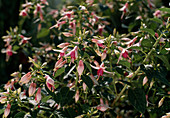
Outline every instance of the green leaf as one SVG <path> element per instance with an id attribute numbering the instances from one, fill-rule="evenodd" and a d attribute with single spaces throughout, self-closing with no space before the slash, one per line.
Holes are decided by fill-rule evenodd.
<path id="1" fill-rule="evenodd" d="M 153 36 L 154 38 L 155 33 L 152 29 L 144 28 L 140 29 L 141 30 L 147 32 Z"/>
<path id="2" fill-rule="evenodd" d="M 38 33 L 37 38 L 41 38 L 45 37 L 49 34 L 50 30 L 45 28 L 42 28 L 40 32 Z"/>
<path id="3" fill-rule="evenodd" d="M 45 96 L 41 101 L 41 102 L 45 102 L 51 98 L 51 96 Z"/>
<path id="4" fill-rule="evenodd" d="M 119 63 L 120 64 L 127 67 L 128 68 L 130 68 L 130 63 L 129 62 L 124 60 L 120 60 Z"/>
<path id="5" fill-rule="evenodd" d="M 133 46 L 129 48 L 128 49 L 141 50 L 142 48 L 137 46 Z"/>
<path id="6" fill-rule="evenodd" d="M 58 69 L 55 73 L 55 74 L 54 78 L 58 77 L 60 75 L 65 72 L 65 67 Z"/>
<path id="7" fill-rule="evenodd" d="M 143 90 L 144 89 L 138 88 L 134 88 L 136 89 L 129 89 L 128 94 L 128 98 L 130 102 L 134 107 L 135 109 L 142 113 L 145 113 L 146 105 L 146 99 L 145 94 Z"/>
<path id="8" fill-rule="evenodd" d="M 41 66 L 36 63 L 35 62 L 31 57 L 28 57 L 30 62 L 32 62 L 36 68 L 41 68 L 39 67 Z"/>
<path id="9" fill-rule="evenodd" d="M 158 23 L 163 24 L 162 20 L 161 20 L 157 18 L 151 18 L 149 19 Z"/>
<path id="10" fill-rule="evenodd" d="M 159 8 L 160 11 L 164 11 L 170 13 L 170 8 Z"/>
<path id="11" fill-rule="evenodd" d="M 82 75 L 82 79 L 84 83 L 85 81 L 85 83 L 88 87 L 90 90 L 91 90 L 93 86 L 93 82 L 90 77 L 86 75 Z"/>
<path id="12" fill-rule="evenodd" d="M 25 112 L 21 111 L 22 112 L 18 112 L 14 117 L 15 118 L 24 118 L 25 114 Z"/>
<path id="13" fill-rule="evenodd" d="M 165 64 L 165 65 L 169 71 L 170 69 L 170 65 L 168 59 L 163 55 L 157 55 L 155 56 L 162 60 Z"/>
<path id="14" fill-rule="evenodd" d="M 0 115 L 3 114 L 5 109 L 0 109 Z"/>
<path id="15" fill-rule="evenodd" d="M 89 63 L 85 61 L 86 62 L 84 62 L 87 67 L 92 74 L 92 69 Z"/>
<path id="16" fill-rule="evenodd" d="M 20 47 L 16 45 L 14 45 L 13 48 L 14 51 L 17 51 Z"/>
<path id="17" fill-rule="evenodd" d="M 142 47 L 148 47 L 149 48 L 153 46 L 152 42 L 148 39 L 143 39 L 141 43 Z"/>
<path id="18" fill-rule="evenodd" d="M 65 87 L 61 88 L 61 89 L 56 95 L 55 99 L 54 99 L 58 104 L 59 102 L 61 106 L 65 106 L 63 105 L 70 103 L 68 102 L 72 101 L 72 99 L 75 94 L 75 92 L 74 91 L 70 91 L 68 87 Z"/>

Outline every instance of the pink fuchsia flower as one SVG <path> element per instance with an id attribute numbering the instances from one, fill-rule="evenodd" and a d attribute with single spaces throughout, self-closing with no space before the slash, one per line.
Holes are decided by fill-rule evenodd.
<path id="1" fill-rule="evenodd" d="M 1 98 L 0 96 L 0 103 L 2 104 L 6 103 L 7 99 L 7 97 L 6 96 L 2 96 Z"/>
<path id="2" fill-rule="evenodd" d="M 72 33 L 66 32 L 62 32 L 63 35 L 67 37 L 72 37 L 74 35 Z"/>
<path id="3" fill-rule="evenodd" d="M 6 61 L 8 61 L 10 57 L 14 54 L 16 54 L 16 52 L 12 50 L 12 46 L 10 45 L 9 44 L 6 50 L 4 49 L 1 50 L 2 53 L 6 53 Z"/>
<path id="4" fill-rule="evenodd" d="M 22 17 L 28 16 L 28 14 L 26 10 L 27 9 L 23 9 L 19 14 L 19 16 L 24 16 Z"/>
<path id="5" fill-rule="evenodd" d="M 100 39 L 102 40 L 94 39 L 92 39 L 92 42 L 96 43 L 99 47 L 105 48 L 104 44 L 103 46 L 104 40 Z"/>
<path id="6" fill-rule="evenodd" d="M 41 98 L 41 88 L 39 87 L 35 96 L 35 100 L 38 104 L 40 102 Z"/>
<path id="7" fill-rule="evenodd" d="M 117 65 L 119 62 L 122 58 L 122 57 L 127 58 L 131 59 L 130 58 L 128 54 L 128 50 L 123 48 L 119 46 L 118 48 L 121 52 L 119 57 L 118 60 Z"/>
<path id="8" fill-rule="evenodd" d="M 123 17 L 128 11 L 128 5 L 130 4 L 126 3 L 123 7 L 118 10 L 123 11 L 121 18 L 122 20 L 123 18 Z"/>
<path id="9" fill-rule="evenodd" d="M 98 28 L 98 32 L 100 36 L 102 36 L 104 31 L 105 25 L 100 25 L 99 23 Z"/>
<path id="10" fill-rule="evenodd" d="M 41 5 L 42 4 L 48 5 L 48 4 L 47 0 L 39 0 L 41 1 Z"/>
<path id="11" fill-rule="evenodd" d="M 148 78 L 145 76 L 143 80 L 143 86 L 148 82 Z"/>
<path id="12" fill-rule="evenodd" d="M 155 5 L 150 1 L 152 0 L 146 0 L 148 1 L 148 5 L 151 10 L 154 6 L 155 8 Z"/>
<path id="13" fill-rule="evenodd" d="M 55 73 L 59 68 L 63 67 L 66 62 L 66 60 L 63 61 L 63 58 L 59 58 L 61 59 L 57 61 L 53 70 L 54 70 Z"/>
<path id="14" fill-rule="evenodd" d="M 107 110 L 109 107 L 107 99 L 105 102 L 106 102 L 105 105 L 102 98 L 100 98 L 100 105 L 97 106 L 97 109 L 103 112 Z"/>
<path id="15" fill-rule="evenodd" d="M 129 41 L 125 43 L 128 47 L 129 47 L 134 44 L 137 39 L 138 36 L 136 36 L 136 37 Z"/>
<path id="16" fill-rule="evenodd" d="M 77 68 L 77 69 L 79 76 L 81 76 L 84 70 L 84 65 L 82 59 L 81 61 L 80 59 L 79 64 Z"/>
<path id="17" fill-rule="evenodd" d="M 62 48 L 66 47 L 70 45 L 70 43 L 66 42 L 67 43 L 62 43 L 57 46 L 57 47 Z"/>
<path id="18" fill-rule="evenodd" d="M 51 29 L 54 28 L 58 28 L 60 30 L 62 26 L 62 25 L 66 23 L 66 21 L 62 21 L 58 20 L 57 22 L 58 23 L 53 26 L 49 28 Z"/>
<path id="19" fill-rule="evenodd" d="M 76 20 L 72 20 L 74 21 L 70 22 L 69 28 L 72 29 L 73 35 L 77 34 L 76 33 Z"/>
<path id="20" fill-rule="evenodd" d="M 75 96 L 75 103 L 76 101 L 76 104 L 79 99 L 79 90 L 77 90 Z"/>
<path id="21" fill-rule="evenodd" d="M 107 50 L 105 49 L 102 54 L 101 57 L 101 61 L 102 61 L 106 58 L 107 54 Z"/>
<path id="22" fill-rule="evenodd" d="M 29 72 L 20 78 L 22 79 L 18 82 L 22 85 L 28 83 L 32 77 L 31 74 L 31 72 Z"/>
<path id="23" fill-rule="evenodd" d="M 62 50 L 53 49 L 54 51 L 59 52 L 60 52 L 59 58 L 63 57 L 64 55 L 65 57 L 65 52 L 66 52 L 68 48 L 66 47 L 65 46 Z"/>
<path id="24" fill-rule="evenodd" d="M 46 84 L 49 90 L 53 92 L 55 88 L 54 85 L 54 81 L 49 75 L 45 75 L 46 80 Z"/>
<path id="25" fill-rule="evenodd" d="M 101 75 L 102 77 L 104 72 L 110 74 L 114 74 L 111 72 L 109 72 L 104 69 L 107 67 L 104 67 L 104 63 L 103 62 L 100 66 L 99 63 L 96 61 L 94 61 L 94 64 L 97 66 L 90 65 L 91 67 L 98 70 L 97 73 L 98 77 L 97 81 Z"/>
<path id="26" fill-rule="evenodd" d="M 31 83 L 29 87 L 29 96 L 35 95 L 34 94 L 36 90 L 36 83 Z"/>
<path id="27" fill-rule="evenodd" d="M 154 16 L 160 18 L 161 16 L 161 11 L 160 10 L 156 10 L 153 14 Z"/>
<path id="28" fill-rule="evenodd" d="M 66 56 L 69 56 L 70 54 L 71 58 L 71 62 L 74 63 L 74 61 L 78 56 L 77 52 L 78 48 L 76 45 Z"/>
<path id="29" fill-rule="evenodd" d="M 10 43 L 12 40 L 12 36 L 10 35 L 5 36 L 1 37 L 5 40 L 3 41 L 6 42 L 5 47 L 10 45 Z"/>
<path id="30" fill-rule="evenodd" d="M 8 104 L 4 112 L 4 117 L 7 117 L 10 113 L 11 104 Z"/>
<path id="31" fill-rule="evenodd" d="M 74 11 L 69 11 L 67 12 L 63 12 L 62 15 L 67 18 L 69 19 L 73 17 L 72 16 L 74 13 Z"/>
<path id="32" fill-rule="evenodd" d="M 44 20 L 43 17 L 43 13 L 42 8 L 45 6 L 43 6 L 38 3 L 36 6 L 36 9 L 34 11 L 34 17 L 38 16 L 37 15 L 38 12 L 39 14 L 40 20 L 43 21 Z"/>
<path id="33" fill-rule="evenodd" d="M 21 40 L 22 39 L 19 44 L 20 45 L 27 43 L 29 42 L 27 41 L 31 39 L 31 37 L 25 37 L 22 35 L 20 35 Z"/>
<path id="34" fill-rule="evenodd" d="M 14 86 L 15 80 L 13 79 L 9 81 L 5 84 L 4 89 L 7 90 L 10 88 L 12 90 L 14 90 Z"/>

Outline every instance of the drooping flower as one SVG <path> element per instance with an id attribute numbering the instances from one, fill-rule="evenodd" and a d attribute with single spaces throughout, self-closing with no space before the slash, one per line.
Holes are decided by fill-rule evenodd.
<path id="1" fill-rule="evenodd" d="M 37 15 L 38 12 L 39 14 L 40 20 L 43 21 L 44 20 L 43 17 L 43 10 L 41 9 L 45 6 L 43 6 L 38 3 L 36 6 L 36 9 L 34 11 L 34 17 L 38 16 Z"/>
<path id="2" fill-rule="evenodd" d="M 77 34 L 76 33 L 76 20 L 72 20 L 74 21 L 70 22 L 69 28 L 72 29 L 73 35 Z"/>
<path id="3" fill-rule="evenodd" d="M 100 36 L 102 36 L 104 31 L 105 25 L 100 25 L 99 23 L 98 28 L 98 32 Z"/>
<path id="4" fill-rule="evenodd" d="M 54 81 L 49 75 L 45 75 L 46 81 L 46 86 L 47 86 L 49 90 L 53 92 L 55 88 L 54 85 Z"/>
<path id="5" fill-rule="evenodd" d="M 89 65 L 93 68 L 98 70 L 97 71 L 98 78 L 97 81 L 101 75 L 102 77 L 104 72 L 110 74 L 114 74 L 114 73 L 106 71 L 105 68 L 107 67 L 104 67 L 104 63 L 103 62 L 100 66 L 99 63 L 96 61 L 94 61 L 94 64 L 97 66 Z"/>
<path id="6" fill-rule="evenodd" d="M 20 35 L 21 40 L 19 44 L 20 45 L 27 43 L 29 42 L 27 41 L 31 39 L 31 37 L 26 37 L 22 35 Z"/>
<path id="7" fill-rule="evenodd" d="M 35 93 L 36 89 L 36 83 L 34 83 L 32 82 L 29 87 L 29 96 L 31 96 Z"/>
<path id="8" fill-rule="evenodd" d="M 59 68 L 63 67 L 66 62 L 66 60 L 63 61 L 63 58 L 59 58 L 61 59 L 57 61 L 53 70 L 54 70 L 55 73 Z"/>
<path id="9" fill-rule="evenodd" d="M 39 87 L 36 94 L 35 99 L 36 102 L 39 103 L 41 99 L 41 88 Z"/>
<path id="10" fill-rule="evenodd" d="M 18 82 L 22 85 L 29 82 L 32 76 L 31 77 L 31 72 L 28 72 L 28 73 L 22 76 L 20 81 Z"/>
<path id="11" fill-rule="evenodd" d="M 156 10 L 153 14 L 155 17 L 160 18 L 161 16 L 161 11 L 160 10 Z"/>
<path id="12" fill-rule="evenodd" d="M 106 101 L 105 105 L 102 98 L 100 98 L 100 105 L 97 106 L 97 109 L 103 112 L 107 110 L 109 107 L 108 101 L 106 99 L 105 103 Z"/>
<path id="13" fill-rule="evenodd" d="M 63 43 L 62 43 L 57 46 L 57 47 L 62 48 L 66 47 L 71 44 L 67 42 Z"/>
<path id="14" fill-rule="evenodd" d="M 10 43 L 12 40 L 12 36 L 10 35 L 6 35 L 8 36 L 4 36 L 1 38 L 5 40 L 3 41 L 6 42 L 5 47 L 10 45 Z"/>
<path id="15" fill-rule="evenodd" d="M 77 68 L 77 69 L 79 76 L 81 76 L 84 70 L 84 65 L 82 59 L 81 61 L 80 59 L 79 64 Z"/>
<path id="16" fill-rule="evenodd" d="M 21 10 L 21 12 L 19 14 L 19 16 L 24 16 L 22 17 L 28 16 L 28 14 L 26 10 L 27 9 L 25 9 Z"/>
<path id="17" fill-rule="evenodd" d="M 101 57 L 101 61 L 102 61 L 106 58 L 107 54 L 106 55 L 107 50 L 105 49 L 102 54 Z"/>
<path id="18" fill-rule="evenodd" d="M 119 61 L 123 58 L 121 57 L 127 58 L 131 59 L 130 58 L 128 54 L 128 50 L 123 48 L 119 46 L 118 48 L 121 52 L 117 62 L 118 65 Z"/>
<path id="19" fill-rule="evenodd" d="M 123 11 L 121 18 L 122 20 L 123 18 L 123 17 L 128 11 L 128 3 L 126 3 L 123 7 L 118 10 Z"/>
<path id="20" fill-rule="evenodd" d="M 71 58 L 71 62 L 74 63 L 74 61 L 77 57 L 78 56 L 77 52 L 78 48 L 76 45 L 66 56 L 69 56 L 70 54 Z"/>
<path id="21" fill-rule="evenodd" d="M 92 42 L 96 43 L 99 47 L 105 48 L 104 44 L 103 46 L 104 40 L 100 39 L 102 40 L 94 39 L 92 39 Z"/>
<path id="22" fill-rule="evenodd" d="M 10 113 L 11 104 L 8 104 L 4 112 L 4 117 L 7 117 Z"/>
<path id="23" fill-rule="evenodd" d="M 75 96 L 75 103 L 76 101 L 76 104 L 79 99 L 79 90 L 77 90 Z"/>

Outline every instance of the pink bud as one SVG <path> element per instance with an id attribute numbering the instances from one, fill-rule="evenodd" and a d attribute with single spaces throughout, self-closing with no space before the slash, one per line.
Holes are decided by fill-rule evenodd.
<path id="1" fill-rule="evenodd" d="M 155 35 L 158 39 L 159 36 L 158 33 L 155 33 Z"/>
<path id="2" fill-rule="evenodd" d="M 4 117 L 7 117 L 9 115 L 11 106 L 12 105 L 8 104 L 7 107 L 4 112 Z"/>
<path id="3" fill-rule="evenodd" d="M 55 89 L 54 84 L 54 80 L 48 75 L 45 76 L 46 80 L 46 84 L 47 86 L 50 91 L 54 91 L 54 87 Z"/>
<path id="4" fill-rule="evenodd" d="M 75 97 L 75 103 L 76 101 L 76 104 L 79 99 L 79 91 L 77 89 Z"/>
<path id="5" fill-rule="evenodd" d="M 106 49 L 105 49 L 101 56 L 101 61 L 102 61 L 106 58 L 107 54 L 106 53 Z"/>
<path id="6" fill-rule="evenodd" d="M 62 48 L 66 47 L 66 46 L 70 45 L 67 41 L 66 43 L 62 43 L 57 46 L 57 47 Z"/>
<path id="7" fill-rule="evenodd" d="M 29 96 L 31 96 L 35 93 L 36 89 L 36 83 L 31 83 L 29 87 Z"/>
<path id="8" fill-rule="evenodd" d="M 77 68 L 77 69 L 79 76 L 81 76 L 84 70 L 84 65 L 82 59 L 81 61 L 80 59 L 79 64 Z"/>
<path id="9" fill-rule="evenodd" d="M 39 87 L 36 94 L 35 99 L 36 102 L 39 103 L 41 99 L 41 88 Z"/>
<path id="10" fill-rule="evenodd" d="M 31 72 L 29 72 L 20 78 L 22 79 L 18 82 L 21 84 L 22 85 L 29 82 L 32 76 L 31 77 Z"/>
<path id="11" fill-rule="evenodd" d="M 143 82 L 143 86 L 147 83 L 148 79 L 147 77 L 144 77 Z"/>
<path id="12" fill-rule="evenodd" d="M 87 87 L 87 86 L 83 81 L 83 90 L 85 91 Z"/>

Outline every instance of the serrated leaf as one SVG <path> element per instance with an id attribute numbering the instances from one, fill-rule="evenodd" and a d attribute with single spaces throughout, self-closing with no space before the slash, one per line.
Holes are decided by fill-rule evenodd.
<path id="1" fill-rule="evenodd" d="M 162 20 L 161 20 L 157 18 L 151 18 L 149 19 L 158 23 L 163 24 Z"/>
<path id="2" fill-rule="evenodd" d="M 25 114 L 25 112 L 21 112 L 23 111 L 19 112 L 13 117 L 16 118 L 24 118 Z"/>
<path id="3" fill-rule="evenodd" d="M 42 28 L 40 32 L 38 33 L 37 38 L 41 38 L 45 37 L 49 34 L 50 30 L 45 28 Z"/>
<path id="4" fill-rule="evenodd" d="M 170 8 L 159 8 L 160 11 L 164 11 L 170 13 Z"/>
<path id="5" fill-rule="evenodd" d="M 140 29 L 141 30 L 147 32 L 153 36 L 154 38 L 155 33 L 152 29 L 144 28 Z"/>
<path id="6" fill-rule="evenodd" d="M 93 82 L 90 77 L 86 75 L 82 75 L 82 79 L 84 83 L 85 81 L 85 83 L 88 87 L 90 90 L 91 90 L 93 86 Z"/>
<path id="7" fill-rule="evenodd" d="M 143 90 L 144 89 L 138 88 L 134 88 L 136 89 L 129 89 L 128 94 L 128 98 L 130 102 L 134 107 L 135 109 L 142 113 L 145 113 L 146 105 L 146 99 L 145 94 Z"/>
<path id="8" fill-rule="evenodd" d="M 54 78 L 58 77 L 60 75 L 65 72 L 65 67 L 58 69 L 55 73 Z"/>

